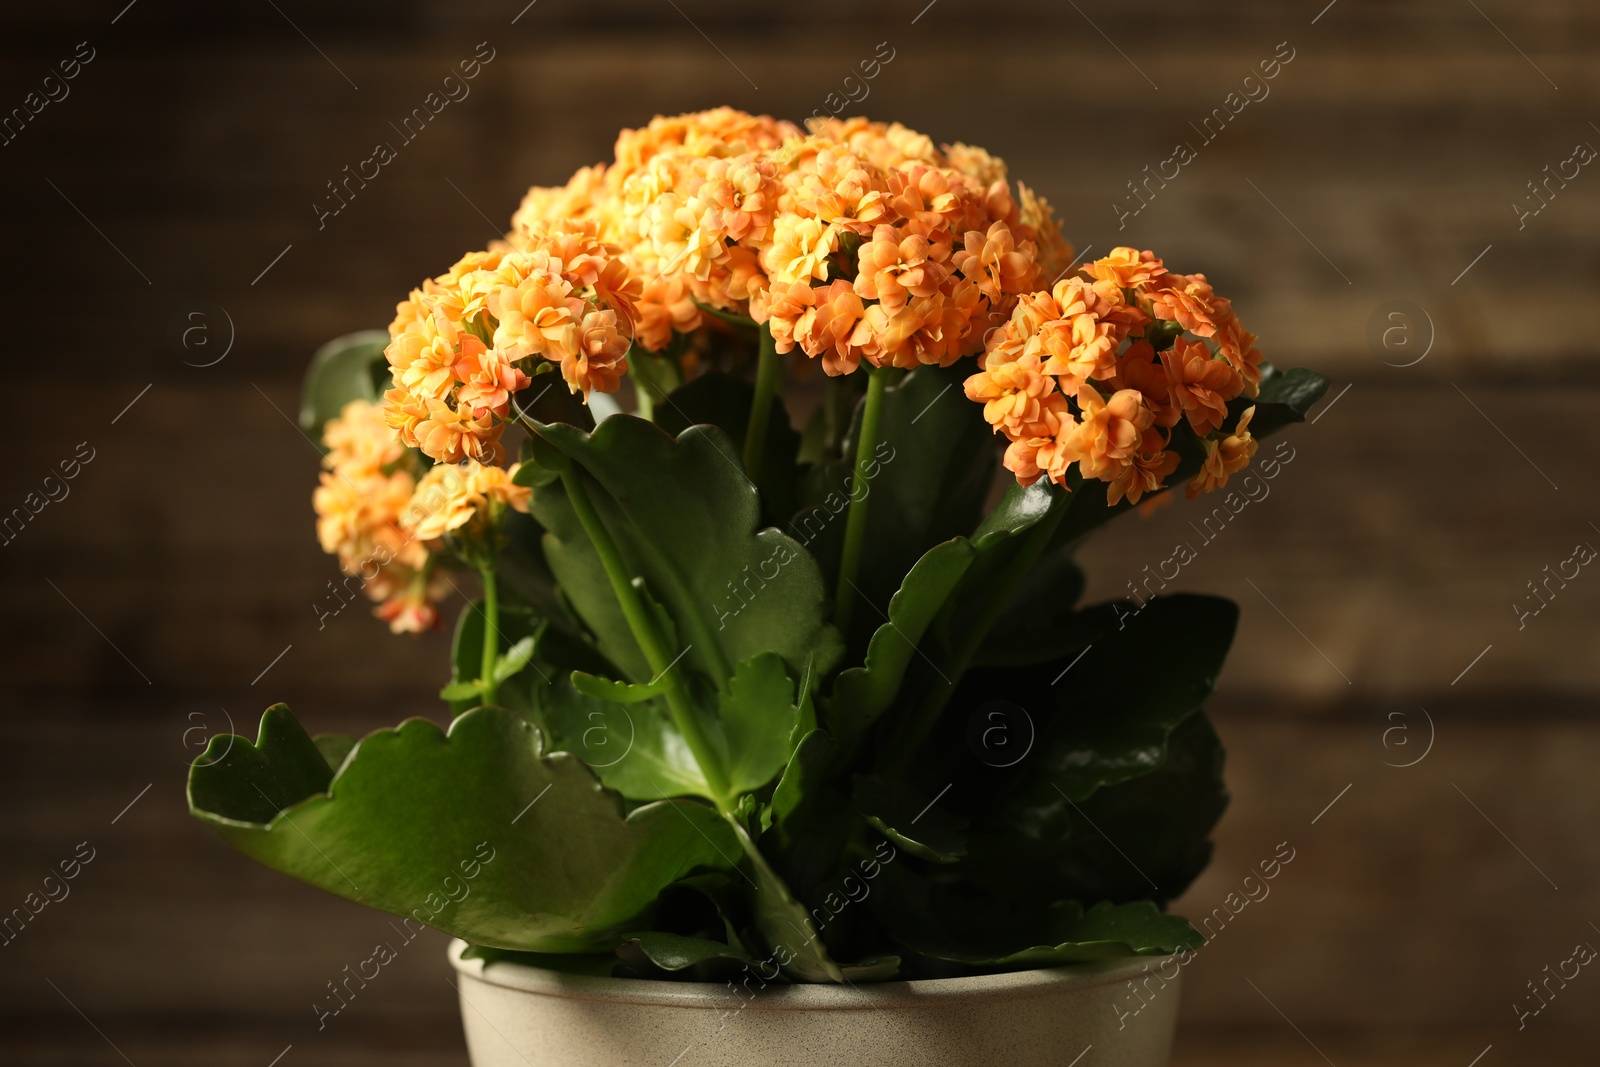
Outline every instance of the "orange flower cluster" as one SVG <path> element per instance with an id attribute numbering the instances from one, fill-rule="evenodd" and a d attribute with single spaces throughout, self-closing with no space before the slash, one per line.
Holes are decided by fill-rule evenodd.
<path id="1" fill-rule="evenodd" d="M 319 540 L 325 552 L 336 556 L 343 574 L 360 579 L 363 592 L 378 605 L 373 613 L 387 621 L 394 632 L 421 632 L 438 624 L 436 602 L 449 587 L 435 568 L 443 537 L 481 516 L 484 523 L 493 523 L 496 506 L 507 506 L 526 512 L 529 491 L 512 483 L 516 470 L 481 465 L 468 459 L 459 465 L 437 464 L 418 478 L 422 463 L 387 423 L 384 410 L 363 400 L 352 401 L 323 429 L 328 451 L 313 499 Z"/>
<path id="2" fill-rule="evenodd" d="M 812 120 L 807 133 L 788 123 L 725 108 L 657 120 L 619 136 L 614 164 L 582 170 L 563 188 L 531 190 L 513 220 L 512 245 L 553 226 L 592 225 L 600 238 L 623 248 L 623 260 L 639 283 L 635 340 L 654 351 L 704 324 L 702 305 L 768 324 L 780 353 L 799 348 L 833 374 L 851 373 L 863 359 L 876 366 L 944 365 L 981 349 L 984 329 L 1008 315 L 1017 297 L 1063 267 L 1071 255 L 1046 202 L 1021 185 L 1013 197 L 1003 162 L 970 145 L 936 147 L 927 137 L 899 125 L 835 119 Z"/>
<path id="3" fill-rule="evenodd" d="M 1185 423 L 1204 451 L 1203 469 L 1187 484 L 1190 497 L 1214 490 L 1247 465 L 1257 446 L 1248 429 L 1255 408 L 1245 409 L 1230 433 L 1224 429 L 1230 400 L 1259 393 L 1261 354 L 1225 299 L 1215 294 L 1203 275 L 1172 274 L 1152 252 L 1120 247 L 1045 291 L 1018 298 L 1007 322 L 989 336 L 979 372 L 965 382 L 968 397 L 983 404 L 986 421 L 1010 440 L 1004 463 L 1025 486 L 1044 476 L 1063 486 L 1074 463 L 1082 479 L 1106 481 L 1108 502 L 1131 501 L 1161 489 L 1181 460 L 1171 447 L 1175 429 Z"/>
<path id="4" fill-rule="evenodd" d="M 522 234 L 515 247 L 503 246 L 465 256 L 445 274 L 426 282 L 398 306 L 385 353 L 394 382 L 384 399 L 384 417 L 403 443 L 444 464 L 469 460 L 494 465 L 503 459 L 499 441 L 515 395 L 545 366 L 557 368 L 572 392 L 614 391 L 619 383 L 634 326 L 638 283 L 620 257 L 620 249 L 598 239 L 594 226 L 576 220 L 559 229 L 533 227 Z"/>

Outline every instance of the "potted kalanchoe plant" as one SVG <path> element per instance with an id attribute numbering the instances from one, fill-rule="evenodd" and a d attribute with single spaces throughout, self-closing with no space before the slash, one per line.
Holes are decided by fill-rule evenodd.
<path id="1" fill-rule="evenodd" d="M 1075 547 L 1100 524 L 1180 484 L 1192 495 L 1224 488 L 1266 435 L 1300 419 L 1327 384 L 1315 373 L 1275 371 L 1205 276 L 1176 274 L 1151 253 L 1121 247 L 1078 268 L 1049 207 L 984 150 L 861 119 L 786 123 L 721 108 L 622 132 L 613 161 L 527 195 L 506 238 L 413 290 L 386 333 L 344 337 L 319 353 L 307 380 L 303 422 L 327 447 L 315 503 L 320 541 L 395 632 L 429 629 L 464 571 L 483 591 L 456 620 L 446 729 L 419 717 L 362 738 L 310 736 L 281 704 L 266 711 L 257 740 L 219 736 L 190 770 L 191 811 L 250 857 L 345 897 L 449 933 L 475 1064 L 970 1064 L 1004 1049 L 1016 1065 L 1060 1064 L 1092 1043 L 1097 1063 L 1164 1064 L 1181 969 L 1204 938 L 1165 907 L 1207 864 L 1210 832 L 1226 803 L 1219 740 L 1202 709 L 1232 640 L 1234 605 L 1129 582 L 1127 599 L 1083 607 Z"/>

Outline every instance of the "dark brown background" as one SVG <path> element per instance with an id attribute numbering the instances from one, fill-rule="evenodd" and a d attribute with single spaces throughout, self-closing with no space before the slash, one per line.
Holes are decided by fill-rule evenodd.
<path id="1" fill-rule="evenodd" d="M 1146 244 L 1229 293 L 1273 360 L 1321 369 L 1339 398 L 1290 435 L 1297 457 L 1175 584 L 1234 596 L 1245 616 L 1214 710 L 1229 750 L 1234 803 L 1219 832 L 1217 862 L 1178 907 L 1202 915 L 1285 840 L 1297 857 L 1190 968 L 1177 1064 L 1460 1064 L 1593 1063 L 1600 975 L 1583 973 L 1519 1033 L 1512 1007 L 1528 981 L 1600 934 L 1598 575 L 1589 567 L 1520 632 L 1511 604 L 1582 540 L 1597 545 L 1595 288 L 1600 279 L 1600 174 L 1589 166 L 1520 230 L 1511 203 L 1581 140 L 1600 147 L 1600 12 L 1584 0 L 1373 2 L 1059 4 L 1010 0 L 770 5 L 703 0 L 312 4 L 99 0 L 5 12 L 0 107 L 11 109 L 84 39 L 97 56 L 0 154 L 4 206 L 8 464 L 0 479 L 0 510 L 18 505 L 83 440 L 96 458 L 1 554 L 6 709 L 0 733 L 0 910 L 15 906 L 82 840 L 98 850 L 61 901 L 0 950 L 0 1062 L 268 1065 L 353 1064 L 463 1064 L 441 941 L 415 944 L 321 1034 L 310 1007 L 326 982 L 388 935 L 382 917 L 251 866 L 186 819 L 182 796 L 186 745 L 285 699 L 315 728 L 361 731 L 437 709 L 445 638 L 399 639 L 353 609 L 318 629 L 313 606 L 336 571 L 312 536 L 313 451 L 289 422 L 308 353 L 330 335 L 383 324 L 405 289 L 503 228 L 523 188 L 605 158 L 619 126 L 722 103 L 798 119 L 818 107 L 882 40 L 896 50 L 858 111 L 988 147 L 1055 202 L 1077 247 Z M 482 40 L 496 51 L 481 77 L 320 232 L 311 204 Z M 1296 58 L 1121 234 L 1109 204 L 1180 139 L 1283 40 Z M 1183 503 L 1107 531 L 1088 552 L 1096 595 L 1110 596 L 1186 538 L 1201 508 Z M 1436 336 L 1420 364 L 1428 327 L 1415 310 L 1410 348 L 1372 347 L 1368 321 L 1391 299 L 1422 308 Z"/>

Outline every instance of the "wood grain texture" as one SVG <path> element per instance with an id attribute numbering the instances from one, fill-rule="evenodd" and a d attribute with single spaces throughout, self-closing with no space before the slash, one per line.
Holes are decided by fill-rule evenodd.
<path id="1" fill-rule="evenodd" d="M 315 454 L 291 423 L 305 358 L 326 337 L 384 323 L 406 289 L 501 229 L 523 190 L 608 156 L 615 130 L 657 114 L 727 103 L 797 119 L 819 107 L 881 40 L 896 49 L 858 110 L 992 149 L 1055 203 L 1080 250 L 1147 243 L 1230 294 L 1271 359 L 1328 373 L 1339 397 L 1287 436 L 1295 456 L 1236 516 L 1182 500 L 1109 531 L 1086 548 L 1092 599 L 1120 595 L 1186 544 L 1198 551 L 1167 588 L 1221 592 L 1245 610 L 1215 705 L 1234 793 L 1212 868 L 1176 907 L 1209 915 L 1281 841 L 1297 851 L 1264 900 L 1243 908 L 1193 966 L 1176 1064 L 1323 1063 L 1294 1025 L 1335 1063 L 1451 1064 L 1542 1063 L 1591 1063 L 1600 990 L 1586 974 L 1519 1034 L 1510 1003 L 1597 921 L 1596 762 L 1600 757 L 1600 576 L 1583 571 L 1521 627 L 1513 605 L 1581 540 L 1600 545 L 1595 492 L 1600 374 L 1590 310 L 1600 269 L 1600 176 L 1585 168 L 1520 227 L 1513 205 L 1581 140 L 1600 146 L 1599 11 L 1575 0 L 1520 3 L 1243 2 L 1219 11 L 1029 1 L 781 5 L 521 2 L 215 5 L 76 1 L 7 10 L 0 42 L 0 111 L 17 105 L 82 40 L 97 57 L 0 152 L 13 389 L 0 516 L 86 441 L 96 458 L 0 552 L 4 588 L 0 803 L 26 815 L 0 821 L 0 908 L 16 905 L 82 840 L 99 850 L 72 888 L 0 951 L 0 1063 L 123 1063 L 84 1014 L 137 1063 L 265 1064 L 292 1042 L 291 1063 L 464 1063 L 440 939 L 415 944 L 322 1033 L 309 1005 L 328 980 L 386 935 L 384 918 L 251 866 L 186 820 L 181 781 L 189 744 L 284 699 L 318 728 L 356 733 L 438 710 L 447 639 L 394 639 L 356 607 L 319 626 L 313 606 L 337 572 L 311 537 Z M 451 105 L 321 229 L 312 204 L 481 40 L 497 50 L 465 100 Z M 1373 315 L 1394 299 L 1420 307 L 1434 338 L 1425 360 L 1370 345 Z M 1213 141 L 1193 129 L 1282 41 L 1295 58 Z M 1120 228 L 1114 202 L 1183 139 L 1198 156 Z M 210 348 L 180 343 L 198 308 Z"/>

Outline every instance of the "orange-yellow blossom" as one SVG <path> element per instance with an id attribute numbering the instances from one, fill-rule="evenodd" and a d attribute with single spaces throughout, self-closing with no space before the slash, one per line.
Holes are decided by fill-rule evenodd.
<path id="1" fill-rule="evenodd" d="M 1253 405 L 1242 413 L 1232 433 L 1219 439 L 1207 439 L 1203 442 L 1206 454 L 1200 471 L 1187 484 L 1187 495 L 1192 498 L 1202 493 L 1213 491 L 1225 485 L 1231 475 L 1247 466 L 1259 445 L 1247 429 L 1256 409 Z"/>

